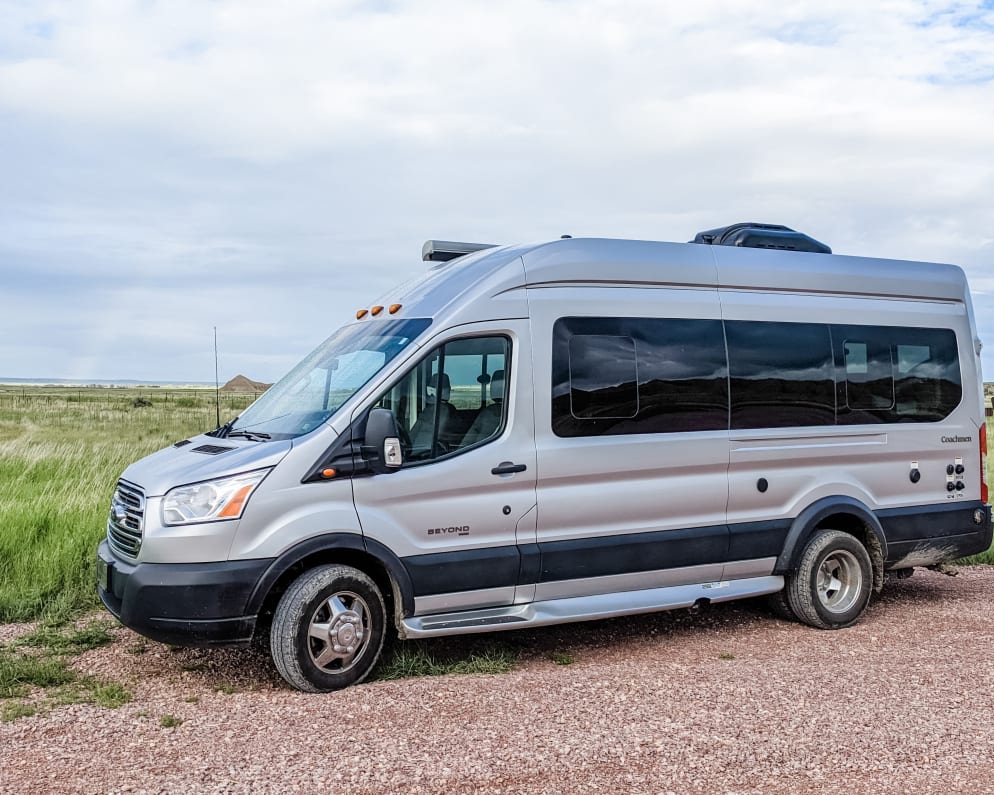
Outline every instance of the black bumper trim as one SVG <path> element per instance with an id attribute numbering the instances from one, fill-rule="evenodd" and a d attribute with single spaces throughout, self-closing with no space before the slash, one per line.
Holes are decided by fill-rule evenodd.
<path id="1" fill-rule="evenodd" d="M 98 586 L 98 593 L 104 605 L 122 624 L 151 639 L 175 645 L 190 646 L 244 645 L 252 640 L 257 616 L 248 614 L 247 605 L 257 583 L 273 560 L 267 559 L 187 564 L 128 563 L 114 557 L 104 540 L 98 548 L 98 556 L 109 568 L 108 589 Z"/>
<path id="2" fill-rule="evenodd" d="M 909 561 L 926 560 L 931 555 L 936 563 L 951 561 L 985 551 L 991 546 L 993 533 L 991 506 L 979 501 L 963 502 L 880 510 L 877 514 L 888 540 L 887 568 L 900 567 Z M 984 515 L 979 524 L 974 521 L 974 514 L 979 509 Z"/>

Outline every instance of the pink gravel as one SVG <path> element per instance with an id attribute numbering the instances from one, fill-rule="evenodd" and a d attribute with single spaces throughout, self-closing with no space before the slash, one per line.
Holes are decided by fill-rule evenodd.
<path id="1" fill-rule="evenodd" d="M 927 571 L 888 585 L 855 628 L 829 633 L 774 619 L 754 602 L 516 633 L 445 640 L 445 649 L 466 655 L 497 640 L 519 648 L 521 661 L 511 674 L 428 677 L 367 684 L 329 695 L 305 695 L 286 689 L 259 653 L 235 650 L 170 650 L 121 629 L 114 645 L 83 654 L 75 665 L 82 671 L 121 681 L 135 694 L 132 703 L 115 710 L 77 704 L 0 725 L 0 793 L 190 792 L 507 793 L 994 793 L 994 692 L 989 684 L 994 638 L 994 567 L 971 567 L 955 578 Z M 183 719 L 176 729 L 159 725 L 164 714 Z M 557 665 L 552 655 L 572 655 L 574 664 Z"/>

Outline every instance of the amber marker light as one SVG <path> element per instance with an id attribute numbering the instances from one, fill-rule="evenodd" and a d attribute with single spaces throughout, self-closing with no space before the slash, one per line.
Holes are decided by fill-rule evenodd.
<path id="1" fill-rule="evenodd" d="M 335 469 L 331 468 L 326 468 L 321 472 L 321 476 L 327 479 L 334 478 L 337 474 Z"/>
<path id="2" fill-rule="evenodd" d="M 356 319 L 359 320 L 366 316 L 368 313 L 367 309 L 363 308 L 356 312 Z"/>
<path id="3" fill-rule="evenodd" d="M 377 316 L 379 314 L 383 311 L 384 307 L 380 305 L 372 306 L 371 313 L 373 316 Z"/>
<path id="4" fill-rule="evenodd" d="M 402 305 L 395 303 L 390 306 L 388 310 L 389 314 L 396 314 L 402 307 Z"/>
<path id="5" fill-rule="evenodd" d="M 255 485 L 256 484 L 249 484 L 241 488 L 227 504 L 222 511 L 218 514 L 218 518 L 234 518 L 240 515 L 245 502 Z"/>

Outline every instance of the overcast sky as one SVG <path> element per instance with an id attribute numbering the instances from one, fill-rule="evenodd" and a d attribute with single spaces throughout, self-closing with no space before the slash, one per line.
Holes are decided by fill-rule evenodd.
<path id="1" fill-rule="evenodd" d="M 568 234 L 684 241 L 703 229 L 745 220 L 785 223 L 831 245 L 837 253 L 947 261 L 965 266 L 975 294 L 988 378 L 994 380 L 994 2 L 816 0 L 726 2 L 445 0 L 346 2 L 329 0 L 235 1 L 0 0 L 0 376 L 212 381 L 212 327 L 219 328 L 222 381 L 240 372 L 256 380 L 274 380 L 362 306 L 421 269 L 420 246 L 427 237 L 515 243 Z"/>

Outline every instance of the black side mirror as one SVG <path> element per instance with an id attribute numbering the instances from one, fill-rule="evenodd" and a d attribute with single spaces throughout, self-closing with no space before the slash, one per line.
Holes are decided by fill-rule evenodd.
<path id="1" fill-rule="evenodd" d="M 392 411 L 381 408 L 371 409 L 367 419 L 363 443 L 360 450 L 362 456 L 375 474 L 387 474 L 395 471 L 403 465 L 403 456 L 396 419 Z"/>

